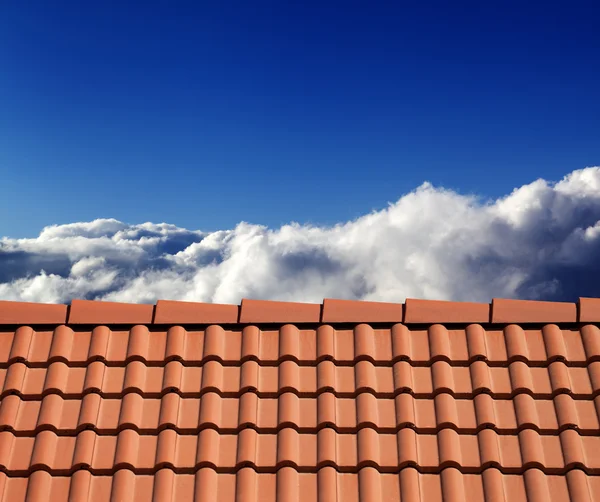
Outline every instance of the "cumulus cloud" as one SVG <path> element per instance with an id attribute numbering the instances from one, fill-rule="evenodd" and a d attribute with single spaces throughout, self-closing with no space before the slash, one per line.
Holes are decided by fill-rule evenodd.
<path id="1" fill-rule="evenodd" d="M 600 296 L 600 166 L 574 171 L 556 184 L 541 179 L 516 189 L 510 194 L 496 200 L 484 200 L 474 195 L 463 195 L 425 183 L 386 208 L 334 226 L 317 226 L 292 223 L 277 229 L 242 222 L 232 229 L 209 233 L 162 223 L 127 224 L 110 218 L 44 228 L 38 237 L 29 239 L 0 238 L 0 299 L 68 303 L 74 298 L 95 299 L 141 303 L 165 299 L 237 304 L 243 298 L 320 302 L 325 297 L 402 302 L 406 297 L 488 302 L 494 297 L 574 301 L 578 296 Z"/>

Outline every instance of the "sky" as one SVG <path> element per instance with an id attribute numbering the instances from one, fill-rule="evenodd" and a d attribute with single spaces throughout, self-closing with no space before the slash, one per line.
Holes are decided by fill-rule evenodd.
<path id="1" fill-rule="evenodd" d="M 243 297 L 316 301 L 326 297 L 400 301 L 407 297 L 484 301 L 495 297 L 572 299 L 600 294 L 600 268 L 595 261 L 600 223 L 600 85 L 600 5 L 596 2 L 466 2 L 459 5 L 446 2 L 185 2 L 9 2 L 0 5 L 0 298 L 65 303 L 76 297 L 151 303 L 159 298 L 234 303 Z"/>

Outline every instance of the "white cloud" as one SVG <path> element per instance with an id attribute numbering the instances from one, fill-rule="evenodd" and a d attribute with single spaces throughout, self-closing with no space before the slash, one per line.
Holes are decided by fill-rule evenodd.
<path id="1" fill-rule="evenodd" d="M 425 184 L 382 210 L 328 228 L 292 223 L 277 229 L 242 222 L 233 229 L 209 233 L 183 229 L 166 223 L 131 225 L 111 219 L 50 226 L 33 239 L 0 239 L 0 299 L 68 303 L 73 297 L 132 302 L 153 302 L 159 299 L 238 303 L 242 297 L 319 302 L 325 297 L 402 301 L 407 297 L 481 301 L 487 302 L 493 297 L 512 297 L 574 300 L 578 296 L 600 296 L 600 167 L 575 171 L 556 184 L 541 179 L 514 190 L 510 195 L 494 201 L 485 201 Z"/>

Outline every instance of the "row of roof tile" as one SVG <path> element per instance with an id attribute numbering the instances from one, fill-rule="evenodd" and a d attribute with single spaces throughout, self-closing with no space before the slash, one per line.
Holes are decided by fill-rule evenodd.
<path id="1" fill-rule="evenodd" d="M 495 399 L 487 394 L 479 394 L 471 399 L 457 399 L 449 394 L 439 394 L 432 398 L 420 399 L 405 393 L 392 398 L 378 399 L 369 394 L 362 394 L 354 398 L 337 398 L 330 393 L 323 393 L 316 398 L 301 398 L 292 394 L 284 394 L 278 398 L 259 398 L 255 393 L 247 392 L 236 398 L 225 398 L 216 393 L 208 393 L 199 398 L 181 398 L 177 393 L 169 393 L 159 398 L 144 398 L 136 393 L 130 393 L 118 398 L 103 398 L 97 393 L 86 394 L 82 399 L 66 399 L 57 394 L 49 394 L 38 400 L 24 400 L 16 395 L 7 395 L 0 403 L 0 431 L 11 431 L 18 435 L 34 435 L 44 430 L 52 430 L 64 435 L 74 435 L 84 430 L 93 430 L 100 434 L 115 434 L 124 429 L 133 429 L 145 434 L 156 434 L 167 427 L 183 434 L 195 434 L 207 427 L 232 434 L 248 428 L 271 434 L 289 426 L 303 433 L 313 432 L 326 428 L 343 433 L 354 433 L 363 428 L 371 428 L 383 433 L 391 434 L 408 427 L 419 433 L 434 433 L 443 428 L 452 428 L 463 434 L 473 434 L 489 428 L 503 434 L 514 434 L 525 429 L 534 429 L 543 434 L 557 434 L 566 429 L 574 429 L 583 434 L 597 434 L 600 424 L 600 396 L 593 399 L 575 399 L 567 394 L 560 394 L 551 399 L 535 399 L 527 394 L 520 394 L 511 399 Z"/>
<path id="2" fill-rule="evenodd" d="M 275 473 L 260 473 L 248 466 L 234 473 L 221 473 L 207 466 L 192 474 L 176 474 L 172 469 L 164 468 L 151 475 L 136 474 L 128 469 L 120 469 L 111 476 L 95 475 L 85 469 L 78 470 L 71 476 L 53 476 L 45 470 L 38 470 L 25 477 L 10 477 L 0 471 L 0 502 L 40 502 L 50 500 L 54 502 L 113 502 L 117 501 L 146 502 L 272 502 L 276 501 L 297 502 L 308 500 L 318 502 L 371 502 L 375 501 L 398 502 L 491 502 L 512 502 L 516 501 L 541 502 L 562 502 L 570 500 L 580 502 L 600 502 L 600 476 L 588 476 L 580 469 L 572 469 L 564 475 L 548 475 L 533 467 L 520 474 L 504 474 L 496 468 L 487 468 L 480 474 L 464 474 L 452 466 L 437 474 L 419 473 L 413 466 L 402 469 L 399 474 L 380 473 L 374 467 L 364 467 L 357 473 L 339 473 L 332 467 L 323 467 L 316 473 L 300 473 L 292 467 L 283 467 Z"/>
<path id="3" fill-rule="evenodd" d="M 280 468 L 289 466 L 308 472 L 316 472 L 322 467 L 331 466 L 342 472 L 356 472 L 366 466 L 376 467 L 379 472 L 398 472 L 407 466 L 417 466 L 421 472 L 439 472 L 446 467 L 455 467 L 464 473 L 478 473 L 489 467 L 496 467 L 507 473 L 522 473 L 525 469 L 536 467 L 548 474 L 559 474 L 576 467 L 590 474 L 600 474 L 600 436 L 583 436 L 570 428 L 557 435 L 540 435 L 536 430 L 526 429 L 514 435 L 501 435 L 487 428 L 476 434 L 460 434 L 451 429 L 443 429 L 434 434 L 419 434 L 408 427 L 394 434 L 383 434 L 369 428 L 362 428 L 356 433 L 344 435 L 326 427 L 317 433 L 302 434 L 292 428 L 283 428 L 275 434 L 264 434 L 252 429 L 245 429 L 235 434 L 223 434 L 213 429 L 203 429 L 196 435 L 182 435 L 168 428 L 155 435 L 142 435 L 131 429 L 122 430 L 116 435 L 99 435 L 93 431 L 83 431 L 74 436 L 61 436 L 50 430 L 41 431 L 34 437 L 19 437 L 8 431 L 0 432 L 0 467 L 12 475 L 25 475 L 37 469 L 49 470 L 58 475 L 68 475 L 81 468 L 91 469 L 95 474 L 110 474 L 121 468 L 129 468 L 140 474 L 153 473 L 163 467 L 170 467 L 181 473 L 192 473 L 205 466 L 230 472 L 249 466 L 262 471 L 276 472 Z"/>
<path id="4" fill-rule="evenodd" d="M 327 299 L 321 304 L 316 304 L 242 299 L 241 306 L 159 300 L 156 305 L 119 303 L 81 300 L 73 300 L 70 306 L 64 305 L 0 301 L 0 324 L 9 324 L 176 324 L 323 323 L 355 323 L 359 322 L 398 323 L 545 323 L 600 322 L 600 299 L 580 298 L 577 303 L 494 299 L 491 304 L 408 299 L 403 303 L 390 303 Z"/>
<path id="5" fill-rule="evenodd" d="M 147 326 L 137 325 L 128 330 L 113 331 L 108 326 L 97 326 L 90 330 L 74 330 L 69 326 L 61 325 L 49 330 L 35 331 L 29 326 L 20 326 L 15 331 L 0 332 L 0 366 L 22 361 L 29 365 L 48 364 L 60 360 L 70 365 L 80 365 L 99 360 L 121 365 L 136 360 L 152 364 L 164 364 L 175 359 L 195 365 L 214 360 L 237 365 L 248 360 L 258 361 L 262 365 L 274 365 L 290 359 L 311 366 L 327 359 L 342 365 L 352 364 L 362 360 L 388 365 L 401 361 L 408 361 L 416 365 L 430 365 L 439 360 L 445 360 L 455 365 L 464 365 L 477 361 L 487 361 L 491 365 L 503 365 L 519 360 L 535 365 L 548 365 L 555 361 L 562 361 L 575 366 L 600 361 L 600 327 L 589 323 L 577 329 L 560 329 L 556 324 L 548 324 L 539 329 L 529 329 L 513 324 L 497 329 L 484 329 L 481 325 L 472 324 L 463 329 L 450 330 L 438 323 L 423 329 L 412 329 L 402 324 L 396 324 L 391 327 L 376 329 L 366 324 L 359 324 L 350 329 L 336 329 L 326 324 L 314 329 L 301 329 L 288 323 L 278 329 L 259 329 L 255 326 L 245 326 L 241 329 L 227 329 L 218 325 L 210 325 L 205 330 L 188 331 L 180 326 L 150 330 Z"/>
<path id="6" fill-rule="evenodd" d="M 560 361 L 553 362 L 547 367 L 532 367 L 521 361 L 513 361 L 506 367 L 493 367 L 482 361 L 476 361 L 467 366 L 452 366 L 446 361 L 438 361 L 429 366 L 411 366 L 407 361 L 400 361 L 391 366 L 376 366 L 368 361 L 359 361 L 353 366 L 336 366 L 332 361 L 322 361 L 315 366 L 300 366 L 294 361 L 283 361 L 277 366 L 261 366 L 255 361 L 248 361 L 236 366 L 226 366 L 218 361 L 209 361 L 201 366 L 185 366 L 179 361 L 170 361 L 164 366 L 148 366 L 140 361 L 133 361 L 124 366 L 107 366 L 104 362 L 95 361 L 84 367 L 69 367 L 63 362 L 54 362 L 43 368 L 31 367 L 19 362 L 0 369 L 0 398 L 12 393 L 27 396 L 40 396 L 50 393 L 57 393 L 67 396 L 80 396 L 89 392 L 97 392 L 107 397 L 118 396 L 130 392 L 138 392 L 147 397 L 159 397 L 169 392 L 176 392 L 185 397 L 196 397 L 207 392 L 216 392 L 227 397 L 234 397 L 248 391 L 256 392 L 262 397 L 274 397 L 287 392 L 307 397 L 329 392 L 340 397 L 350 397 L 363 393 L 390 398 L 401 393 L 411 393 L 418 397 L 432 397 L 440 392 L 453 394 L 457 397 L 470 397 L 481 392 L 489 393 L 498 398 L 506 398 L 522 393 L 529 393 L 543 400 L 564 392 L 579 397 L 594 397 L 600 394 L 600 360 L 583 367 L 571 367 Z"/>

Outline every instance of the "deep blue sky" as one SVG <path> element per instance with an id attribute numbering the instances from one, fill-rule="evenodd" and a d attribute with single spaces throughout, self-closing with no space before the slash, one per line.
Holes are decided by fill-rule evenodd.
<path id="1" fill-rule="evenodd" d="M 131 223 L 164 221 L 199 230 L 229 229 L 242 220 L 274 226 L 293 221 L 329 224 L 353 218 L 393 201 L 425 181 L 494 198 L 539 177 L 557 180 L 574 169 L 600 164 L 600 3 L 560 2 L 561 8 L 550 3 L 510 2 L 431 3 L 417 2 L 273 2 L 7 2 L 0 5 L 0 236 L 35 236 L 44 225 L 113 217 Z"/>

